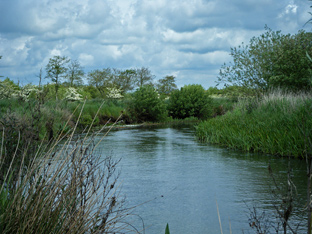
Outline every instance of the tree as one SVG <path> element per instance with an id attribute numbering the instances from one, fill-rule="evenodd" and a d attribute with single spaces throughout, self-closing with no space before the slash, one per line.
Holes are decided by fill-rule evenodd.
<path id="1" fill-rule="evenodd" d="M 2 56 L 0 56 L 0 59 L 2 59 Z M 0 77 L 4 77 L 2 76 L 0 75 Z"/>
<path id="2" fill-rule="evenodd" d="M 221 68 L 218 78 L 218 84 L 223 83 L 227 85 L 237 85 L 264 91 L 270 88 L 279 87 L 294 90 L 308 90 L 311 86 L 311 70 L 312 66 L 309 62 L 305 52 L 312 53 L 311 33 L 301 30 L 295 35 L 288 34 L 284 35 L 279 31 L 273 31 L 266 27 L 266 32 L 258 37 L 253 37 L 250 41 L 249 45 L 243 45 L 232 48 L 230 53 L 233 58 L 233 62 L 228 65 L 224 64 Z"/>
<path id="3" fill-rule="evenodd" d="M 112 87 L 112 83 L 113 77 L 112 70 L 109 68 L 105 68 L 107 69 L 99 70 L 95 70 L 88 73 L 88 77 L 89 85 L 92 85 L 96 87 L 100 93 L 102 97 L 105 97 L 106 91 L 106 90 L 108 87 Z"/>
<path id="4" fill-rule="evenodd" d="M 177 89 L 177 85 L 175 83 L 175 77 L 173 76 L 166 76 L 162 79 L 159 79 L 157 85 L 156 84 L 159 93 L 162 94 L 166 95 L 170 95 L 170 94 L 173 90 Z"/>
<path id="5" fill-rule="evenodd" d="M 136 79 L 137 74 L 135 69 L 131 69 L 123 70 L 114 69 L 114 78 L 113 83 L 116 88 L 122 91 L 122 95 L 123 94 L 134 89 L 134 87 Z"/>
<path id="6" fill-rule="evenodd" d="M 166 119 L 167 117 L 166 105 L 162 99 L 158 97 L 158 94 L 154 87 L 149 85 L 146 85 L 141 87 L 136 91 L 135 91 L 133 97 L 134 95 L 133 101 L 130 103 L 129 110 L 130 115 L 138 121 L 140 122 L 149 121 L 162 121 Z"/>
<path id="7" fill-rule="evenodd" d="M 39 79 L 39 87 L 38 85 L 39 89 L 41 89 L 42 75 L 42 69 L 41 67 L 38 75 L 36 75 Z"/>
<path id="8" fill-rule="evenodd" d="M 136 70 L 136 82 L 138 87 L 141 87 L 145 85 L 152 85 L 152 82 L 155 76 L 151 74 L 151 72 L 148 68 L 144 67 L 141 68 L 137 69 Z"/>
<path id="9" fill-rule="evenodd" d="M 71 88 L 72 87 L 75 85 L 81 85 L 83 82 L 82 77 L 84 76 L 84 72 L 83 69 L 80 64 L 78 60 L 74 60 L 69 64 L 68 69 L 67 78 L 69 82 Z"/>
<path id="10" fill-rule="evenodd" d="M 210 98 L 208 94 L 201 85 L 186 85 L 179 90 L 174 90 L 171 94 L 169 101 L 168 109 L 169 111 L 169 115 L 174 118 L 183 119 L 189 117 L 196 117 L 202 119 L 207 118 L 210 113 L 212 99 Z"/>
<path id="11" fill-rule="evenodd" d="M 69 59 L 65 56 L 55 56 L 52 58 L 50 58 L 48 63 L 46 66 L 46 71 L 47 73 L 46 78 L 52 79 L 50 80 L 55 83 L 55 90 L 56 100 L 59 86 L 59 84 L 62 78 L 66 76 L 67 69 L 66 64 L 69 63 L 70 59 Z"/>

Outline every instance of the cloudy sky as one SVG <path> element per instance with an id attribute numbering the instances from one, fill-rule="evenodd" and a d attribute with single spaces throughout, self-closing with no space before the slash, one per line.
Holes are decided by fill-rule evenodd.
<path id="1" fill-rule="evenodd" d="M 312 25 L 303 26 L 310 17 L 309 13 L 311 2 L 307 0 L 0 0 L 0 53 L 3 57 L 0 61 L 0 75 L 10 78 L 23 84 L 31 83 L 38 84 L 38 76 L 40 68 L 44 69 L 50 58 L 55 55 L 67 56 L 72 59 L 77 59 L 87 72 L 96 69 L 101 69 L 110 67 L 123 69 L 132 68 L 148 67 L 158 80 L 167 75 L 176 75 L 176 81 L 179 87 L 188 84 L 200 84 L 207 88 L 214 85 L 220 68 L 223 63 L 231 61 L 229 54 L 230 48 L 249 41 L 252 36 L 257 36 L 264 32 L 264 28 L 266 24 L 274 30 L 280 30 L 284 33 L 295 33 L 302 29 L 312 32 Z"/>

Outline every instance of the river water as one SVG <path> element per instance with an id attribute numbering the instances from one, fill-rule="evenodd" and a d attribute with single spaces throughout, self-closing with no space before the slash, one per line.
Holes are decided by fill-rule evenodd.
<path id="1" fill-rule="evenodd" d="M 256 233 L 250 228 L 248 219 L 253 207 L 257 207 L 258 216 L 264 210 L 266 215 L 273 221 L 276 213 L 272 203 L 276 200 L 271 190 L 275 188 L 267 168 L 270 163 L 278 185 L 281 186 L 287 182 L 288 160 L 272 156 L 244 153 L 198 142 L 195 137 L 195 129 L 189 125 L 182 126 L 162 126 L 143 128 L 137 128 L 111 131 L 101 144 L 102 151 L 107 152 L 117 159 L 121 158 L 119 165 L 121 172 L 120 180 L 121 184 L 121 195 L 126 197 L 126 207 L 138 206 L 131 212 L 137 215 L 131 217 L 131 223 L 144 233 L 158 234 L 165 233 L 166 224 L 169 223 L 170 233 L 183 234 L 210 234 L 221 233 L 218 213 L 220 216 L 223 233 Z M 293 225 L 299 224 L 299 233 L 304 233 L 306 229 L 305 214 L 303 210 L 306 199 L 306 172 L 305 162 L 301 160 L 291 160 L 292 173 L 297 192 L 295 198 L 293 215 L 290 219 Z M 286 194 L 282 191 L 278 194 Z"/>

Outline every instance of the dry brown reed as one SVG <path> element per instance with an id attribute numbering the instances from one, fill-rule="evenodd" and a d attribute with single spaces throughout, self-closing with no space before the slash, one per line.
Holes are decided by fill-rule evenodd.
<path id="1" fill-rule="evenodd" d="M 102 132 L 91 133 L 92 125 L 80 137 L 75 134 L 77 124 L 72 132 L 64 135 L 62 132 L 57 139 L 46 147 L 42 144 L 29 165 L 25 165 L 23 159 L 19 167 L 18 179 L 14 186 L 10 186 L 10 179 L 14 168 L 11 168 L 16 154 L 12 156 L 12 162 L 0 187 L 0 233 L 130 233 L 140 233 L 137 229 L 127 222 L 127 218 L 132 211 L 123 207 L 123 199 L 119 194 L 120 188 L 118 183 L 119 173 L 117 169 L 118 159 L 117 161 L 97 150 L 98 145 L 105 137 L 99 137 Z M 0 167 L 2 164 L 3 156 L 0 160 Z M 1 157 L 3 151 L 1 146 Z M 27 170 L 23 170 L 26 166 Z"/>

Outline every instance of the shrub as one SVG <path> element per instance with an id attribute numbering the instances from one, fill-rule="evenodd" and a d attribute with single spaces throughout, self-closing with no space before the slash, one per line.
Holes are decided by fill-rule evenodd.
<path id="1" fill-rule="evenodd" d="M 134 93 L 132 101 L 130 101 L 129 106 L 129 112 L 132 118 L 133 117 L 136 121 L 140 122 L 149 121 L 155 122 L 159 121 L 163 121 L 168 117 L 167 113 L 166 106 L 163 99 L 159 98 L 158 94 L 152 86 L 146 85 L 148 86 L 143 86 L 141 87 Z"/>
<path id="2" fill-rule="evenodd" d="M 211 104 L 212 100 L 204 89 L 201 85 L 187 85 L 178 90 L 174 90 L 171 94 L 168 107 L 169 113 L 173 118 L 177 118 L 182 119 L 189 117 L 196 117 L 202 119 L 209 117 L 211 114 Z"/>

